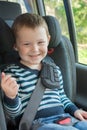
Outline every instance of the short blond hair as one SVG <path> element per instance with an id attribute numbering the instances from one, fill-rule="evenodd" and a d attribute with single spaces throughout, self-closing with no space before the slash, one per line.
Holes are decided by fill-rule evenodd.
<path id="1" fill-rule="evenodd" d="M 12 30 L 15 37 L 16 38 L 17 37 L 17 33 L 23 26 L 28 27 L 33 29 L 40 26 L 44 27 L 46 30 L 47 35 L 49 35 L 48 27 L 45 21 L 42 16 L 35 14 L 26 13 L 22 14 L 15 19 L 13 25 L 12 26 Z"/>

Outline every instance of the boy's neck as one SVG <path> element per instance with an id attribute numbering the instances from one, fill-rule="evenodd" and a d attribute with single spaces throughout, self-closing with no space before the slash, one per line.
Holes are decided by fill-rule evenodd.
<path id="1" fill-rule="evenodd" d="M 26 64 L 21 61 L 19 62 L 26 66 L 32 69 L 41 70 L 42 64 L 43 63 L 32 65 Z"/>

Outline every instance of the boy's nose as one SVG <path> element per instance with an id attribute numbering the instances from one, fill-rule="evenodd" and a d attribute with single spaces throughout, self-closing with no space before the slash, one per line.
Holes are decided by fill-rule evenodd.
<path id="1" fill-rule="evenodd" d="M 33 51 L 38 51 L 38 46 L 37 45 L 33 45 L 32 48 Z"/>

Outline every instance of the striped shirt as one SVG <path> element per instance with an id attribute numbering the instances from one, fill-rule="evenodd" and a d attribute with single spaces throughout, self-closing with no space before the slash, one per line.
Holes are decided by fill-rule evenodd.
<path id="1" fill-rule="evenodd" d="M 18 64 L 12 64 L 6 67 L 7 68 L 3 71 L 6 73 L 11 75 L 16 78 L 16 80 L 20 87 L 19 88 L 18 93 L 15 99 L 11 99 L 4 95 L 4 108 L 7 114 L 13 118 L 15 118 L 23 114 L 26 107 L 33 91 L 34 90 L 38 80 L 40 73 L 40 71 L 32 69 L 20 63 L 16 63 Z M 57 68 L 59 80 L 59 83 L 60 87 L 58 88 L 52 89 L 46 88 L 46 89 L 43 96 L 37 111 L 36 118 L 44 117 L 52 115 L 64 113 L 64 111 L 69 113 L 73 115 L 73 114 L 77 108 L 69 99 L 66 95 L 63 88 L 63 81 L 61 72 L 58 66 L 56 66 Z"/>

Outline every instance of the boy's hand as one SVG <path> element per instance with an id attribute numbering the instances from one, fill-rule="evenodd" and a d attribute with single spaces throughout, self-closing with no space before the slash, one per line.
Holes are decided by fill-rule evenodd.
<path id="1" fill-rule="evenodd" d="M 87 112 L 83 110 L 79 109 L 80 110 L 76 110 L 74 114 L 74 116 L 80 120 L 87 120 Z"/>
<path id="2" fill-rule="evenodd" d="M 1 78 L 1 87 L 3 90 L 6 96 L 12 99 L 14 99 L 16 96 L 18 92 L 19 85 L 17 83 L 15 78 L 11 77 L 11 75 L 7 75 L 3 72 L 2 71 Z"/>

